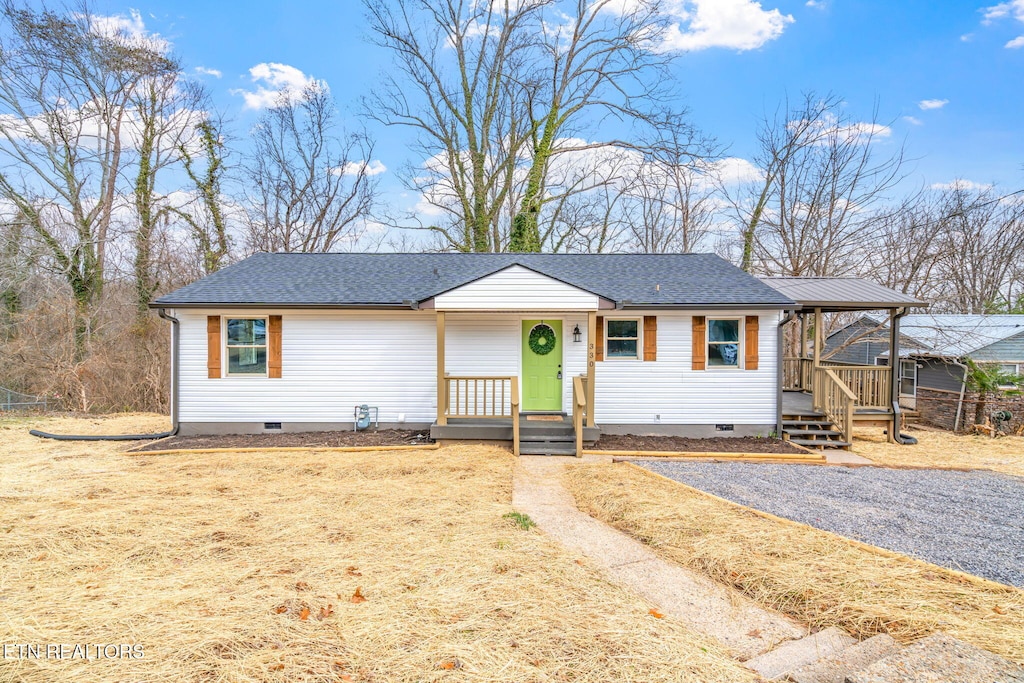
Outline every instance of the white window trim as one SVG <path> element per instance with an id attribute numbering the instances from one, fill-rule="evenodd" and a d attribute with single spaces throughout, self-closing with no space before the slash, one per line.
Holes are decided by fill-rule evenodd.
<path id="1" fill-rule="evenodd" d="M 643 316 L 618 316 L 608 317 L 606 316 L 604 320 L 603 340 L 604 346 L 603 352 L 605 361 L 620 362 L 643 362 Z M 637 351 L 636 356 L 632 357 L 616 356 L 610 356 L 608 352 L 608 323 L 611 321 L 633 321 L 637 323 Z M 616 337 L 616 339 L 628 339 L 630 338 Z"/>
<path id="2" fill-rule="evenodd" d="M 222 358 L 223 376 L 234 378 L 269 378 L 269 350 L 270 346 L 269 333 L 269 316 L 237 315 L 223 315 L 222 320 Z M 266 367 L 263 373 L 230 373 L 230 360 L 228 338 L 229 320 L 264 320 L 267 342 L 263 345 L 244 345 L 236 348 L 265 348 L 267 360 Z"/>
<path id="3" fill-rule="evenodd" d="M 745 366 L 745 316 L 705 316 L 705 335 L 704 348 L 706 361 L 705 362 L 705 369 L 713 371 L 730 371 L 743 370 Z M 737 364 L 733 366 L 725 365 L 716 365 L 711 363 L 710 346 L 712 342 L 710 338 L 711 322 L 714 320 L 733 320 L 737 321 L 738 338 L 737 345 Z M 730 342 L 714 342 L 717 343 L 732 343 Z"/>

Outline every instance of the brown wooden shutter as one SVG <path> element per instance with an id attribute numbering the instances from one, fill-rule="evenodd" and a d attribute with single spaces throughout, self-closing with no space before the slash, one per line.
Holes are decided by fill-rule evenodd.
<path id="1" fill-rule="evenodd" d="M 706 370 L 706 318 L 703 316 L 692 316 L 692 370 Z"/>
<path id="2" fill-rule="evenodd" d="M 746 316 L 745 323 L 745 370 L 757 370 L 759 357 L 758 346 L 759 324 L 759 320 L 758 316 Z"/>
<path id="3" fill-rule="evenodd" d="M 656 361 L 657 357 L 657 316 L 644 316 L 643 330 L 643 357 L 644 361 Z"/>
<path id="4" fill-rule="evenodd" d="M 595 361 L 604 361 L 604 316 L 596 316 L 596 323 L 595 348 Z"/>
<path id="5" fill-rule="evenodd" d="M 282 378 L 282 316 L 278 315 L 270 315 L 268 321 L 268 378 Z"/>
<path id="6" fill-rule="evenodd" d="M 207 334 L 208 340 L 208 378 L 221 378 L 222 374 L 221 365 L 221 347 L 222 343 L 221 330 L 221 316 L 208 316 Z"/>

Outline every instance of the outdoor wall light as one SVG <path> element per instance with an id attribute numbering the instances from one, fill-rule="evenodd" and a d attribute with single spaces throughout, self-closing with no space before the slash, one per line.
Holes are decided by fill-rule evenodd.
<path id="1" fill-rule="evenodd" d="M 578 343 L 582 341 L 582 336 L 580 328 L 578 324 L 576 324 L 573 331 L 573 341 Z"/>

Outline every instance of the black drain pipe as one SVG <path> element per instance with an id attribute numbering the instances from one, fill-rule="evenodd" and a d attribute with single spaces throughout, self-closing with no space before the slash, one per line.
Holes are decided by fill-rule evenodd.
<path id="1" fill-rule="evenodd" d="M 171 344 L 172 348 L 171 363 L 172 368 L 171 377 L 171 411 L 172 430 L 163 433 L 128 435 L 58 435 L 32 429 L 28 432 L 33 436 L 61 441 L 130 441 L 153 440 L 164 438 L 176 435 L 179 430 L 178 404 L 179 400 L 179 349 L 180 339 L 179 320 L 167 314 L 165 308 L 158 308 L 158 316 L 172 323 Z"/>

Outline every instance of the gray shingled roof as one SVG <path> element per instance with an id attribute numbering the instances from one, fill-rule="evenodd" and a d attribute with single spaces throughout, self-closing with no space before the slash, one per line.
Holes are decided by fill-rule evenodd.
<path id="1" fill-rule="evenodd" d="M 913 297 L 865 279 L 848 277 L 762 277 L 762 281 L 808 308 L 820 308 L 832 310 L 864 310 L 909 307 L 926 307 L 928 304 Z"/>
<path id="2" fill-rule="evenodd" d="M 375 307 L 408 306 L 516 264 L 567 283 L 624 306 L 790 308 L 794 301 L 713 254 L 619 254 L 488 254 L 430 253 L 426 254 L 258 254 L 157 299 L 153 307 L 268 306 L 360 306 Z"/>

